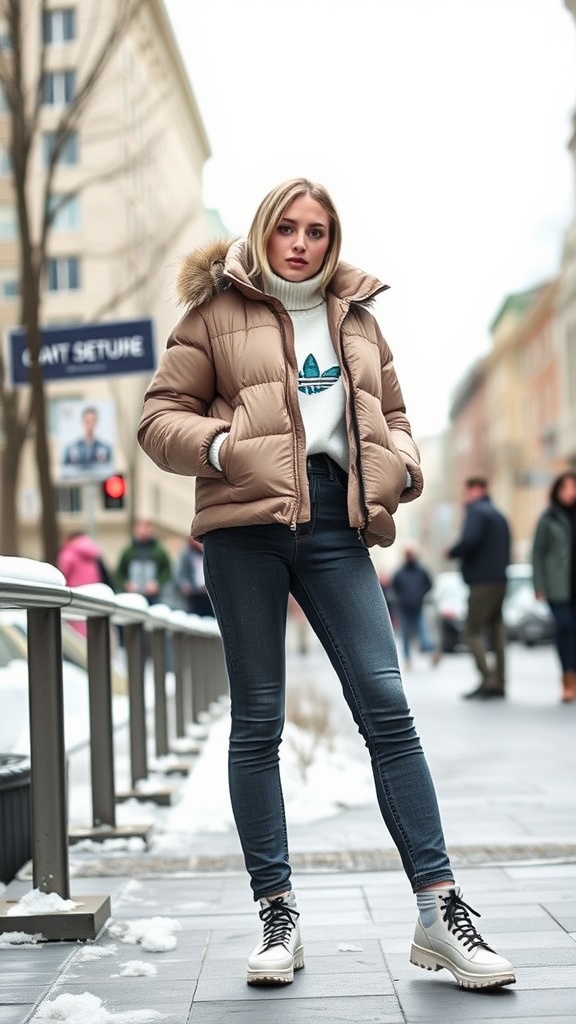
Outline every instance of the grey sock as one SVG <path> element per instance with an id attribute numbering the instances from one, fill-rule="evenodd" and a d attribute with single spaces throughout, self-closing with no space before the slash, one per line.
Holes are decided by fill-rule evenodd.
<path id="1" fill-rule="evenodd" d="M 420 919 L 423 927 L 428 927 L 435 923 L 436 917 L 436 905 L 435 894 L 432 890 L 425 892 L 418 892 L 416 895 Z"/>

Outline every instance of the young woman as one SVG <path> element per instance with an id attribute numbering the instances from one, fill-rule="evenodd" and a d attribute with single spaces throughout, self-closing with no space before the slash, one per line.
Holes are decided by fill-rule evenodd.
<path id="1" fill-rule="evenodd" d="M 446 850 L 433 784 L 403 691 L 389 615 L 368 546 L 394 542 L 393 515 L 399 502 L 415 499 L 423 489 L 419 461 L 390 352 L 368 307 L 385 286 L 373 277 L 339 261 L 341 230 L 334 204 L 323 186 L 296 178 L 274 188 L 260 204 L 246 240 L 214 244 L 186 259 L 178 282 L 187 311 L 174 330 L 145 399 L 138 437 L 143 449 L 164 470 L 196 477 L 196 512 L 191 535 L 203 538 L 206 583 L 222 635 L 231 690 L 229 777 L 232 806 L 255 899 L 260 901 L 263 937 L 248 959 L 248 983 L 287 983 L 305 962 L 291 874 L 279 766 L 285 699 L 285 632 L 289 594 L 297 600 L 328 653 L 355 721 L 370 753 L 379 805 L 417 899 L 419 912 L 411 955 L 412 963 L 431 969 L 448 968 L 465 988 L 495 987 L 515 982 L 512 965 L 489 948 L 476 930 L 454 879 Z"/>
<path id="2" fill-rule="evenodd" d="M 532 558 L 535 590 L 537 597 L 548 602 L 556 627 L 556 647 L 562 670 L 562 701 L 566 703 L 576 702 L 576 470 L 567 470 L 556 477 L 551 486 L 549 505 L 542 513 L 538 521 L 534 537 Z"/>

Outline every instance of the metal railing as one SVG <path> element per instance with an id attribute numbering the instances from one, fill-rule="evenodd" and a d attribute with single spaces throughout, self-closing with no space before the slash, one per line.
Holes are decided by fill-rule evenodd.
<path id="1" fill-rule="evenodd" d="M 148 745 L 145 685 L 146 639 L 149 643 L 154 679 L 154 735 L 156 756 L 166 755 L 170 749 L 167 686 L 167 650 L 174 669 L 174 718 L 176 737 L 185 737 L 188 723 L 199 721 L 212 703 L 228 691 L 220 634 L 215 622 L 158 605 L 150 607 L 141 595 L 116 594 L 102 583 L 70 589 L 56 567 L 29 559 L 0 556 L 0 608 L 25 608 L 27 617 L 30 739 L 30 783 L 33 886 L 44 893 L 57 893 L 64 901 L 70 898 L 66 780 L 65 717 L 63 678 L 62 619 L 86 619 L 92 809 L 93 828 L 115 829 L 116 795 L 113 746 L 111 626 L 121 626 L 126 650 L 131 778 L 133 787 L 148 777 Z M 93 938 L 103 923 L 102 914 L 109 913 L 109 904 L 71 931 L 70 914 L 50 914 L 51 923 L 42 919 L 47 938 Z M 42 931 L 34 917 L 4 918 L 0 904 L 0 930 Z"/>

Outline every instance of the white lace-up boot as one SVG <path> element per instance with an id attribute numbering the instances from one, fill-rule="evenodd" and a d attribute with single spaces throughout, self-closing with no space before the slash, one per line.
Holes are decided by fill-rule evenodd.
<path id="1" fill-rule="evenodd" d="M 513 968 L 509 961 L 499 955 L 484 941 L 471 920 L 470 913 L 481 916 L 461 899 L 461 890 L 457 885 L 446 889 L 433 890 L 420 895 L 425 895 L 428 906 L 421 909 L 415 930 L 410 959 L 411 963 L 426 969 L 437 971 L 445 967 L 452 973 L 461 987 L 472 989 L 498 987 L 514 983 L 516 979 Z"/>
<path id="2" fill-rule="evenodd" d="M 294 971 L 304 967 L 304 953 L 300 935 L 299 918 L 294 893 L 290 892 L 274 897 L 261 899 L 259 915 L 263 923 L 263 939 L 253 950 L 248 961 L 247 984 L 286 984 L 293 981 Z"/>

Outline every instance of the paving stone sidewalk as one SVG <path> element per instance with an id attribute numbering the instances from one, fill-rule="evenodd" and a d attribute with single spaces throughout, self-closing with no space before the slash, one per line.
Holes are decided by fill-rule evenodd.
<path id="1" fill-rule="evenodd" d="M 559 705 L 554 657 L 550 650 L 511 652 L 511 682 L 507 701 L 476 705 L 459 698 L 474 683 L 466 656 L 447 659 L 433 673 L 422 660 L 406 678 L 406 687 L 439 792 L 447 839 L 466 901 L 481 912 L 480 932 L 516 965 L 517 985 L 490 993 L 459 990 L 450 974 L 424 972 L 408 963 L 415 916 L 414 900 L 374 806 L 348 810 L 323 821 L 289 829 L 307 965 L 286 988 L 249 988 L 245 982 L 246 958 L 258 936 L 259 922 L 243 870 L 238 869 L 238 845 L 234 834 L 196 836 L 189 865 L 171 857 L 93 856 L 74 862 L 71 896 L 110 894 L 113 925 L 161 917 L 179 921 L 176 949 L 156 954 L 123 942 L 107 929 L 91 944 L 52 943 L 0 949 L 0 1024 L 57 1021 L 82 1024 L 140 1024 L 150 1020 L 171 1024 L 275 1021 L 279 1024 L 367 1022 L 389 1024 L 442 1021 L 490 1024 L 515 1019 L 523 1024 L 576 1022 L 576 861 L 575 828 L 576 708 Z M 314 652 L 302 664 L 291 662 L 291 671 L 331 687 L 330 676 Z M 15 900 L 31 888 L 26 878 L 11 883 L 7 895 Z M 86 1014 L 86 992 L 97 1007 L 92 1021 Z M 126 963 L 137 961 L 139 975 L 125 976 Z"/>
<path id="2" fill-rule="evenodd" d="M 576 864 L 465 868 L 458 873 L 466 898 L 482 912 L 481 931 L 516 966 L 517 985 L 491 992 L 470 992 L 458 988 L 449 972 L 430 973 L 410 965 L 408 958 L 415 916 L 414 901 L 402 874 L 396 871 L 372 873 L 304 873 L 296 879 L 307 965 L 286 988 L 256 988 L 245 985 L 246 957 L 259 933 L 255 906 L 247 902 L 245 876 L 234 874 L 138 879 L 103 878 L 74 881 L 74 895 L 83 891 L 113 893 L 113 922 L 117 924 L 161 916 L 178 920 L 176 950 L 154 954 L 121 942 L 105 930 L 93 945 L 53 944 L 0 950 L 0 1024 L 24 1024 L 30 1020 L 84 1022 L 86 993 L 102 1001 L 96 1024 L 129 1024 L 157 1020 L 172 1024 L 225 1024 L 229 1022 L 299 1024 L 303 1022 L 397 1024 L 439 1021 L 491 1024 L 514 1019 L 524 1024 L 567 1024 L 576 1020 Z M 157 971 L 153 977 L 121 975 L 131 961 L 140 972 L 152 965 Z M 21 881 L 10 886 L 15 897 L 26 888 Z"/>

